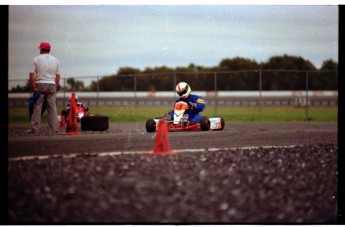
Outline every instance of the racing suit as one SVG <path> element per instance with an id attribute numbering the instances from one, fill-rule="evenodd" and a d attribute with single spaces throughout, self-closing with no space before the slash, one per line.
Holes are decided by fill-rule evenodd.
<path id="1" fill-rule="evenodd" d="M 196 104 L 196 108 L 192 109 L 188 109 L 185 113 L 186 114 L 188 114 L 188 120 L 195 123 L 199 123 L 201 121 L 202 117 L 199 113 L 204 110 L 206 106 L 203 98 L 197 95 L 194 95 L 190 94 L 187 99 L 181 98 L 179 98 L 176 102 L 182 101 L 188 103 L 194 103 Z M 172 120 L 174 116 L 174 110 L 172 110 L 168 113 L 170 117 Z"/>

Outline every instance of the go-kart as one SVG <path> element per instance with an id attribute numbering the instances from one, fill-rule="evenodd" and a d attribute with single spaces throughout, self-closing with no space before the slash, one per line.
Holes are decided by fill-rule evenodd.
<path id="1" fill-rule="evenodd" d="M 196 123 L 192 122 L 188 120 L 188 114 L 184 112 L 189 108 L 187 102 L 180 101 L 174 104 L 174 115 L 173 120 L 168 116 L 153 118 L 155 119 L 148 119 L 146 122 L 146 132 L 156 132 L 159 121 L 164 120 L 166 121 L 168 127 L 168 131 L 184 131 L 188 130 L 193 131 L 207 131 L 211 129 L 212 131 L 219 130 L 224 130 L 225 120 L 221 117 L 214 117 L 210 118 L 205 116 L 203 116 L 200 122 Z"/>
<path id="2" fill-rule="evenodd" d="M 81 123 L 81 130 L 84 131 L 103 131 L 108 129 L 109 127 L 109 118 L 108 116 L 96 115 L 90 115 L 88 107 L 84 107 L 83 105 L 77 104 L 76 109 L 76 115 L 75 113 L 78 122 Z M 67 110 L 63 110 L 60 114 L 64 117 L 62 118 L 61 116 L 61 120 L 64 120 L 67 125 L 68 118 L 68 114 Z"/>

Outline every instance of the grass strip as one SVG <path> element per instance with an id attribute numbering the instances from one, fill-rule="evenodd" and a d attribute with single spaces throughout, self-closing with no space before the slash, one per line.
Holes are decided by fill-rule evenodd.
<path id="1" fill-rule="evenodd" d="M 294 121 L 304 121 L 308 119 L 310 121 L 338 121 L 338 107 L 307 107 L 309 109 L 292 107 L 262 107 L 261 109 L 258 107 L 239 107 L 219 106 L 216 108 L 212 106 L 208 106 L 201 114 L 208 117 L 219 116 L 223 117 L 227 121 L 279 121 L 283 122 Z M 90 107 L 90 114 L 97 115 L 103 115 L 108 116 L 110 122 L 142 122 L 148 119 L 162 116 L 167 113 L 171 108 L 164 106 L 101 106 L 99 107 Z M 29 122 L 28 107 L 9 107 L 8 112 L 8 122 L 10 123 Z M 47 113 L 44 113 L 42 119 L 43 123 L 47 121 Z M 58 114 L 60 114 L 62 108 L 58 108 Z"/>

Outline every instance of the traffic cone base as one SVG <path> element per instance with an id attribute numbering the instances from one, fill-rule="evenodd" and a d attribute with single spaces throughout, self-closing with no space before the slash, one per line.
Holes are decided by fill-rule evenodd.
<path id="1" fill-rule="evenodd" d="M 78 135 L 78 132 L 67 132 L 63 135 Z"/>
<path id="2" fill-rule="evenodd" d="M 160 120 L 158 123 L 157 131 L 156 133 L 155 142 L 153 150 L 153 153 L 145 153 L 148 155 L 175 155 L 179 153 L 177 152 L 172 152 L 170 151 L 170 147 L 168 135 L 168 131 L 167 124 L 165 120 Z"/>
<path id="3" fill-rule="evenodd" d="M 150 156 L 162 156 L 177 155 L 181 153 L 179 152 L 173 152 L 169 151 L 171 152 L 157 153 L 152 152 L 154 153 L 144 153 L 145 155 Z"/>

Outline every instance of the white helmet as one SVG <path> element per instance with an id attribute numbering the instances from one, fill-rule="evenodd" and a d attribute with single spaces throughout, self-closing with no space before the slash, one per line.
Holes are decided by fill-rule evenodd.
<path id="1" fill-rule="evenodd" d="M 190 95 L 191 91 L 191 89 L 189 85 L 185 82 L 181 82 L 177 84 L 176 89 L 177 94 L 181 97 L 185 99 Z"/>

